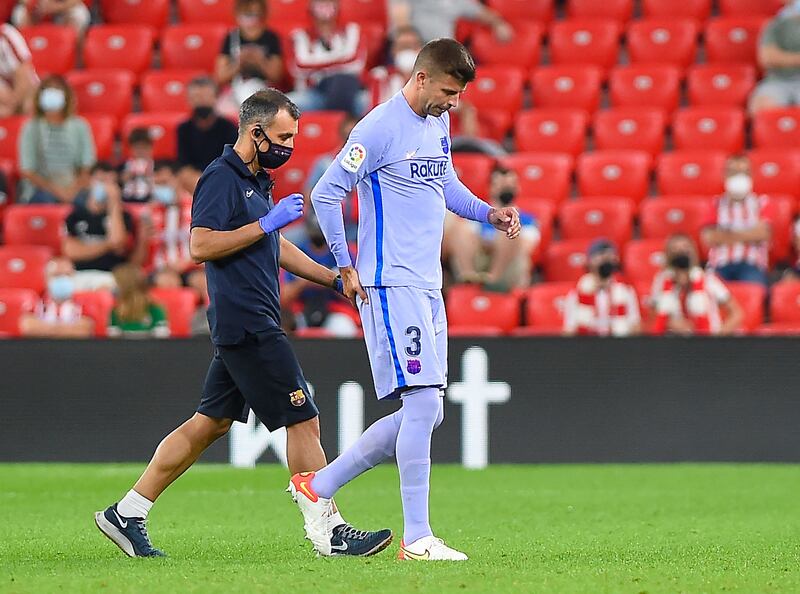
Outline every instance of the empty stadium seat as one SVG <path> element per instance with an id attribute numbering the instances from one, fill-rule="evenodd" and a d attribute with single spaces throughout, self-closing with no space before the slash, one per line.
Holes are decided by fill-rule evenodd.
<path id="1" fill-rule="evenodd" d="M 630 240 L 632 233 L 634 210 L 634 205 L 631 199 L 623 197 L 612 197 L 608 196 L 600 198 L 583 198 L 562 203 L 559 209 L 558 217 L 560 222 L 561 238 L 565 240 L 578 239 L 592 239 L 603 237 L 611 239 L 619 248 Z"/>
<path id="2" fill-rule="evenodd" d="M 222 24 L 192 24 L 190 25 L 175 25 L 165 28 L 161 38 L 161 46 L 162 68 L 169 69 L 191 69 L 212 72 L 224 38 L 228 29 Z"/>
<path id="3" fill-rule="evenodd" d="M 660 194 L 684 194 L 713 195 L 723 192 L 723 179 L 724 167 L 727 157 L 726 153 L 715 151 L 676 151 L 671 153 L 664 153 L 658 159 L 656 165 L 656 175 L 658 190 Z"/>
<path id="4" fill-rule="evenodd" d="M 202 0 L 200 3 L 196 0 L 178 0 L 177 5 L 179 21 L 188 24 L 224 24 L 230 26 L 235 25 L 235 0 Z"/>
<path id="5" fill-rule="evenodd" d="M 452 156 L 453 164 L 456 173 L 461 181 L 474 193 L 480 197 L 484 197 L 488 196 L 489 190 L 489 185 L 491 172 L 494 166 L 494 160 L 487 156 L 479 154 L 459 153 Z"/>
<path id="6" fill-rule="evenodd" d="M 702 21 L 708 18 L 711 12 L 712 0 L 684 0 L 680 3 L 673 0 L 643 0 L 642 5 L 643 15 L 647 18 L 688 18 L 697 21 Z"/>
<path id="7" fill-rule="evenodd" d="M 32 313 L 38 302 L 38 297 L 36 293 L 30 289 L 10 288 L 0 288 L 0 338 L 18 337 L 21 335 L 19 322 L 22 315 L 26 313 Z"/>
<path id="8" fill-rule="evenodd" d="M 478 121 L 479 135 L 483 137 L 492 139 L 502 143 L 512 126 L 513 120 L 513 114 L 505 110 L 483 109 L 477 113 Z M 451 117 L 451 135 L 454 135 L 454 131 L 453 120 L 456 118 Z"/>
<path id="9" fill-rule="evenodd" d="M 575 286 L 573 282 L 549 282 L 536 285 L 528 289 L 525 295 L 525 327 L 519 329 L 518 334 L 531 335 L 560 335 L 563 329 L 563 320 L 565 299 L 568 294 Z"/>
<path id="10" fill-rule="evenodd" d="M 606 0 L 599 2 L 596 0 L 569 0 L 567 8 L 567 14 L 570 19 L 583 19 L 600 18 L 611 19 L 623 23 L 627 21 L 632 17 L 634 4 L 633 0 Z"/>
<path id="11" fill-rule="evenodd" d="M 525 196 L 517 196 L 515 200 L 514 204 L 521 212 L 526 213 L 535 217 L 540 235 L 539 242 L 531 256 L 534 264 L 538 264 L 543 254 L 552 240 L 553 231 L 553 227 L 556 211 L 556 206 L 554 202 L 550 200 L 541 198 L 529 198 Z"/>
<path id="12" fill-rule="evenodd" d="M 772 286 L 770 304 L 770 318 L 773 323 L 800 323 L 800 281 L 779 282 Z"/>
<path id="13" fill-rule="evenodd" d="M 647 194 L 649 188 L 652 159 L 648 153 L 641 151 L 607 150 L 585 153 L 578 158 L 577 169 L 578 190 L 581 195 L 590 196 L 622 196 L 630 198 L 637 202 L 642 200 Z"/>
<path id="14" fill-rule="evenodd" d="M 339 133 L 339 128 L 345 116 L 344 112 L 332 111 L 308 111 L 303 113 L 295 140 L 295 149 L 301 152 L 318 154 L 336 151 L 344 144 Z"/>
<path id="15" fill-rule="evenodd" d="M 631 283 L 651 283 L 654 277 L 663 267 L 665 263 L 664 244 L 664 239 L 643 239 L 628 242 L 622 250 L 622 267 L 625 278 Z"/>
<path id="16" fill-rule="evenodd" d="M 663 149 L 666 126 L 666 118 L 663 110 L 644 107 L 624 107 L 599 111 L 595 114 L 592 126 L 594 135 L 595 147 L 602 150 L 616 150 L 620 149 L 637 150 L 643 150 L 654 156 L 660 153 Z"/>
<path id="17" fill-rule="evenodd" d="M 170 0 L 100 0 L 100 6 L 103 22 L 111 24 L 126 24 L 147 25 L 157 29 L 165 26 L 169 15 Z"/>
<path id="18" fill-rule="evenodd" d="M 53 252 L 49 247 L 31 245 L 6 245 L 0 247 L 0 288 L 24 288 L 40 293 L 45 289 L 46 283 L 44 271 L 47 263 L 52 258 Z"/>
<path id="19" fill-rule="evenodd" d="M 672 111 L 677 108 L 680 91 L 681 72 L 677 67 L 666 65 L 632 65 L 628 66 L 619 66 L 611 70 L 609 82 L 611 104 L 616 107 L 627 106 L 640 106 L 658 108 L 668 111 Z"/>
<path id="20" fill-rule="evenodd" d="M 538 109 L 521 112 L 517 117 L 514 129 L 515 148 L 519 151 L 541 151 L 566 152 L 575 156 L 585 150 L 586 138 L 588 123 L 588 116 L 585 111 L 574 109 Z"/>
<path id="21" fill-rule="evenodd" d="M 572 172 L 574 164 L 573 158 L 565 153 L 528 153 L 520 152 L 503 158 L 503 164 L 517 172 L 519 179 L 520 195 L 532 198 L 544 198 L 556 202 L 566 199 L 570 192 Z"/>
<path id="22" fill-rule="evenodd" d="M 753 116 L 753 140 L 756 148 L 775 148 L 800 149 L 800 107 L 787 108 L 761 111 Z"/>
<path id="23" fill-rule="evenodd" d="M 697 48 L 698 26 L 693 20 L 663 18 L 665 19 L 649 19 L 632 22 L 628 27 L 626 36 L 628 53 L 631 63 L 648 64 L 656 64 L 660 63 L 674 65 L 684 68 L 693 62 Z"/>
<path id="24" fill-rule="evenodd" d="M 151 298 L 166 310 L 167 320 L 170 331 L 170 336 L 176 338 L 185 338 L 191 336 L 191 322 L 196 310 L 197 297 L 194 289 L 184 288 L 155 288 L 150 291 Z"/>
<path id="25" fill-rule="evenodd" d="M 21 129 L 28 117 L 29 116 L 11 116 L 4 118 L 0 118 L 0 159 L 8 159 L 17 162 L 18 152 L 17 140 Z"/>
<path id="26" fill-rule="evenodd" d="M 174 160 L 177 155 L 177 126 L 186 119 L 186 114 L 181 112 L 147 112 L 145 113 L 132 113 L 125 117 L 121 126 L 121 134 L 126 153 L 128 149 L 127 142 L 128 135 L 134 128 L 143 127 L 149 130 L 150 137 L 153 141 L 153 155 L 155 159 L 165 159 Z"/>
<path id="27" fill-rule="evenodd" d="M 64 222 L 71 209 L 70 205 L 11 205 L 6 209 L 3 222 L 3 233 L 5 244 L 18 246 L 43 246 L 49 248 L 54 253 L 60 253 L 64 227 Z"/>
<path id="28" fill-rule="evenodd" d="M 479 110 L 485 108 L 499 109 L 514 113 L 521 108 L 523 98 L 522 94 L 524 82 L 523 72 L 518 68 L 499 66 L 486 66 L 477 68 L 475 80 L 471 83 L 464 98 Z"/>
<path id="29" fill-rule="evenodd" d="M 21 28 L 20 32 L 23 36 L 31 53 L 34 67 L 38 75 L 42 77 L 52 74 L 62 75 L 74 68 L 77 51 L 77 31 L 71 27 L 49 24 Z"/>
<path id="30" fill-rule="evenodd" d="M 147 72 L 142 76 L 141 89 L 142 111 L 190 111 L 191 107 L 188 103 L 186 89 L 189 82 L 204 73 L 200 70 L 156 70 Z"/>
<path id="31" fill-rule="evenodd" d="M 646 200 L 641 203 L 639 217 L 641 234 L 644 239 L 665 239 L 676 232 L 691 236 L 695 242 L 699 242 L 700 232 L 709 215 L 711 206 L 710 202 L 694 197 L 674 197 L 662 197 Z"/>
<path id="32" fill-rule="evenodd" d="M 751 15 L 774 16 L 783 5 L 782 0 L 719 0 L 719 7 L 721 14 L 726 16 L 743 15 Z"/>
<path id="33" fill-rule="evenodd" d="M 576 282 L 586 271 L 586 252 L 592 240 L 588 239 L 580 239 L 576 240 L 565 240 L 552 242 L 546 251 L 542 266 L 545 279 L 549 282 Z"/>
<path id="34" fill-rule="evenodd" d="M 129 70 L 138 75 L 150 66 L 153 51 L 154 37 L 153 29 L 144 25 L 126 24 L 128 25 L 96 25 L 89 29 L 84 42 L 83 53 L 83 58 L 86 68 L 93 69 L 122 69 Z"/>
<path id="35" fill-rule="evenodd" d="M 269 3 L 268 12 L 268 20 L 271 28 L 273 23 L 282 22 L 290 22 L 305 26 L 310 23 L 309 6 L 309 0 L 276 0 Z"/>
<path id="36" fill-rule="evenodd" d="M 589 66 L 566 66 L 549 66 L 539 68 L 532 73 L 531 80 L 531 85 L 534 108 L 569 108 L 582 109 L 588 112 L 593 112 L 599 107 L 601 86 L 603 78 L 601 68 Z"/>
<path id="37" fill-rule="evenodd" d="M 481 65 L 496 65 L 513 66 L 526 69 L 538 64 L 540 58 L 543 29 L 541 25 L 535 22 L 521 22 L 513 25 L 514 31 L 514 37 L 506 43 L 500 42 L 490 28 L 481 27 L 472 35 L 470 48 L 477 62 Z"/>
<path id="38" fill-rule="evenodd" d="M 554 8 L 552 0 L 488 0 L 488 5 L 501 14 L 504 18 L 510 22 L 529 21 L 535 21 L 546 22 L 552 20 L 554 13 Z"/>
<path id="39" fill-rule="evenodd" d="M 704 34 L 707 63 L 743 63 L 754 64 L 756 60 L 756 51 L 759 34 L 764 22 L 764 18 L 756 17 L 737 17 L 733 18 L 719 18 L 710 20 L 706 26 Z"/>
<path id="40" fill-rule="evenodd" d="M 520 297 L 513 293 L 499 293 L 482 291 L 472 285 L 455 285 L 450 288 L 446 297 L 446 307 L 448 314 L 448 326 L 454 330 L 464 326 L 475 327 L 480 327 L 484 326 L 497 329 L 502 332 L 507 333 L 519 326 L 521 310 Z"/>
<path id="41" fill-rule="evenodd" d="M 680 150 L 686 149 L 699 150 L 719 150 L 731 153 L 737 153 L 743 151 L 745 139 L 745 115 L 743 110 L 735 107 L 697 107 L 681 109 L 675 113 L 672 122 L 672 129 L 674 148 Z"/>
<path id="42" fill-rule="evenodd" d="M 605 69 L 611 68 L 617 61 L 621 28 L 616 21 L 605 19 L 583 19 L 579 20 L 556 21 L 552 24 L 549 31 L 550 58 L 551 64 L 589 64 L 598 66 Z"/>
<path id="43" fill-rule="evenodd" d="M 69 72 L 66 78 L 76 93 L 78 111 L 82 114 L 100 113 L 113 116 L 118 120 L 132 111 L 132 103 L 134 82 L 135 78 L 131 71 L 117 69 L 102 70 L 77 70 Z"/>
<path id="44" fill-rule="evenodd" d="M 302 193 L 305 189 L 306 179 L 313 165 L 319 157 L 314 154 L 296 154 L 282 167 L 273 171 L 272 173 L 275 183 L 274 195 L 276 199 L 295 192 Z"/>
<path id="45" fill-rule="evenodd" d="M 705 64 L 692 66 L 688 71 L 687 78 L 687 92 L 690 105 L 698 106 L 726 105 L 742 107 L 746 104 L 748 98 L 756 83 L 756 71 L 754 66 L 747 64 L 732 64 L 718 63 L 716 64 Z"/>
<path id="46" fill-rule="evenodd" d="M 796 197 L 800 196 L 800 151 L 789 151 L 782 149 L 760 149 L 749 152 L 754 189 L 757 193 L 770 194 L 788 194 Z"/>
<path id="47" fill-rule="evenodd" d="M 387 2 L 384 0 L 340 0 L 339 15 L 340 22 L 345 22 L 371 23 L 378 24 L 385 32 L 388 18 L 387 11 Z"/>
<path id="48" fill-rule="evenodd" d="M 102 160 L 107 161 L 112 159 L 113 155 L 114 141 L 117 128 L 116 120 L 114 116 L 104 114 L 90 113 L 82 116 L 90 126 L 94 142 L 98 160 Z"/>
<path id="49" fill-rule="evenodd" d="M 114 305 L 114 297 L 111 291 L 105 290 L 79 292 L 74 294 L 73 299 L 75 303 L 81 306 L 83 315 L 92 319 L 94 323 L 94 336 L 101 338 L 108 336 L 108 327 Z"/>
<path id="50" fill-rule="evenodd" d="M 744 312 L 744 319 L 742 325 L 742 330 L 745 334 L 753 331 L 763 323 L 764 313 L 764 302 L 766 294 L 766 290 L 764 286 L 758 283 L 740 282 L 734 282 L 726 281 L 725 284 Z"/>

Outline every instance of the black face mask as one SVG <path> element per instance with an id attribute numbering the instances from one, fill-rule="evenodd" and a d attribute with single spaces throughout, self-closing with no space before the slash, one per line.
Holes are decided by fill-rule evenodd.
<path id="1" fill-rule="evenodd" d="M 261 168 L 271 170 L 276 169 L 285 164 L 292 155 L 293 148 L 277 144 L 270 141 L 265 132 L 259 127 L 254 130 L 254 135 L 261 140 L 254 141 L 258 163 Z M 266 151 L 261 151 L 259 147 L 266 140 L 269 146 Z"/>
<path id="2" fill-rule="evenodd" d="M 617 270 L 617 265 L 613 262 L 607 261 L 603 261 L 598 267 L 597 272 L 601 279 L 607 279 Z"/>
<path id="3" fill-rule="evenodd" d="M 499 193 L 498 198 L 499 202 L 504 206 L 510 205 L 513 201 L 515 197 L 515 193 L 510 190 L 505 190 Z"/>
<path id="4" fill-rule="evenodd" d="M 198 106 L 193 109 L 193 117 L 196 119 L 208 119 L 213 113 L 215 109 L 211 106 Z"/>
<path id="5" fill-rule="evenodd" d="M 676 253 L 670 258 L 669 263 L 670 267 L 681 270 L 687 270 L 691 267 L 691 262 L 689 254 L 685 253 Z"/>

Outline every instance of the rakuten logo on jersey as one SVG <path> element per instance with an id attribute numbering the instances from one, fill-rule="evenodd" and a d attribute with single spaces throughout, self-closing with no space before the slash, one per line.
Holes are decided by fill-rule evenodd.
<path id="1" fill-rule="evenodd" d="M 431 181 L 435 179 L 444 177 L 447 172 L 448 160 L 441 160 L 439 161 L 413 161 L 409 162 L 410 172 L 411 179 L 423 179 L 427 181 Z"/>

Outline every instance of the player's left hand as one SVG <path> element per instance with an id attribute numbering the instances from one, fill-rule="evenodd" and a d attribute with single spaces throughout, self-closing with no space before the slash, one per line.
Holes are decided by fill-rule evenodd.
<path id="1" fill-rule="evenodd" d="M 498 209 L 494 208 L 489 212 L 488 222 L 500 231 L 504 231 L 509 239 L 514 239 L 518 237 L 521 231 L 521 225 L 518 211 L 513 207 L 505 207 Z"/>

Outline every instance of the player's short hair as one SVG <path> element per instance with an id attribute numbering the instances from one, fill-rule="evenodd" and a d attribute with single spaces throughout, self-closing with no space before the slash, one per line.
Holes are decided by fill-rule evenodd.
<path id="1" fill-rule="evenodd" d="M 467 49 L 459 42 L 450 38 L 439 38 L 426 43 L 418 54 L 414 67 L 414 73 L 424 70 L 432 76 L 438 74 L 450 75 L 462 84 L 466 84 L 475 80 L 475 63 Z"/>
<path id="2" fill-rule="evenodd" d="M 258 122 L 264 126 L 269 126 L 279 111 L 286 110 L 295 121 L 300 118 L 300 110 L 282 91 L 272 88 L 255 92 L 243 102 L 239 111 L 239 134 L 244 134 L 248 126 Z"/>
<path id="3" fill-rule="evenodd" d="M 149 129 L 145 127 L 136 127 L 131 130 L 127 140 L 129 145 L 142 144 L 153 145 L 153 141 L 150 135 Z"/>

